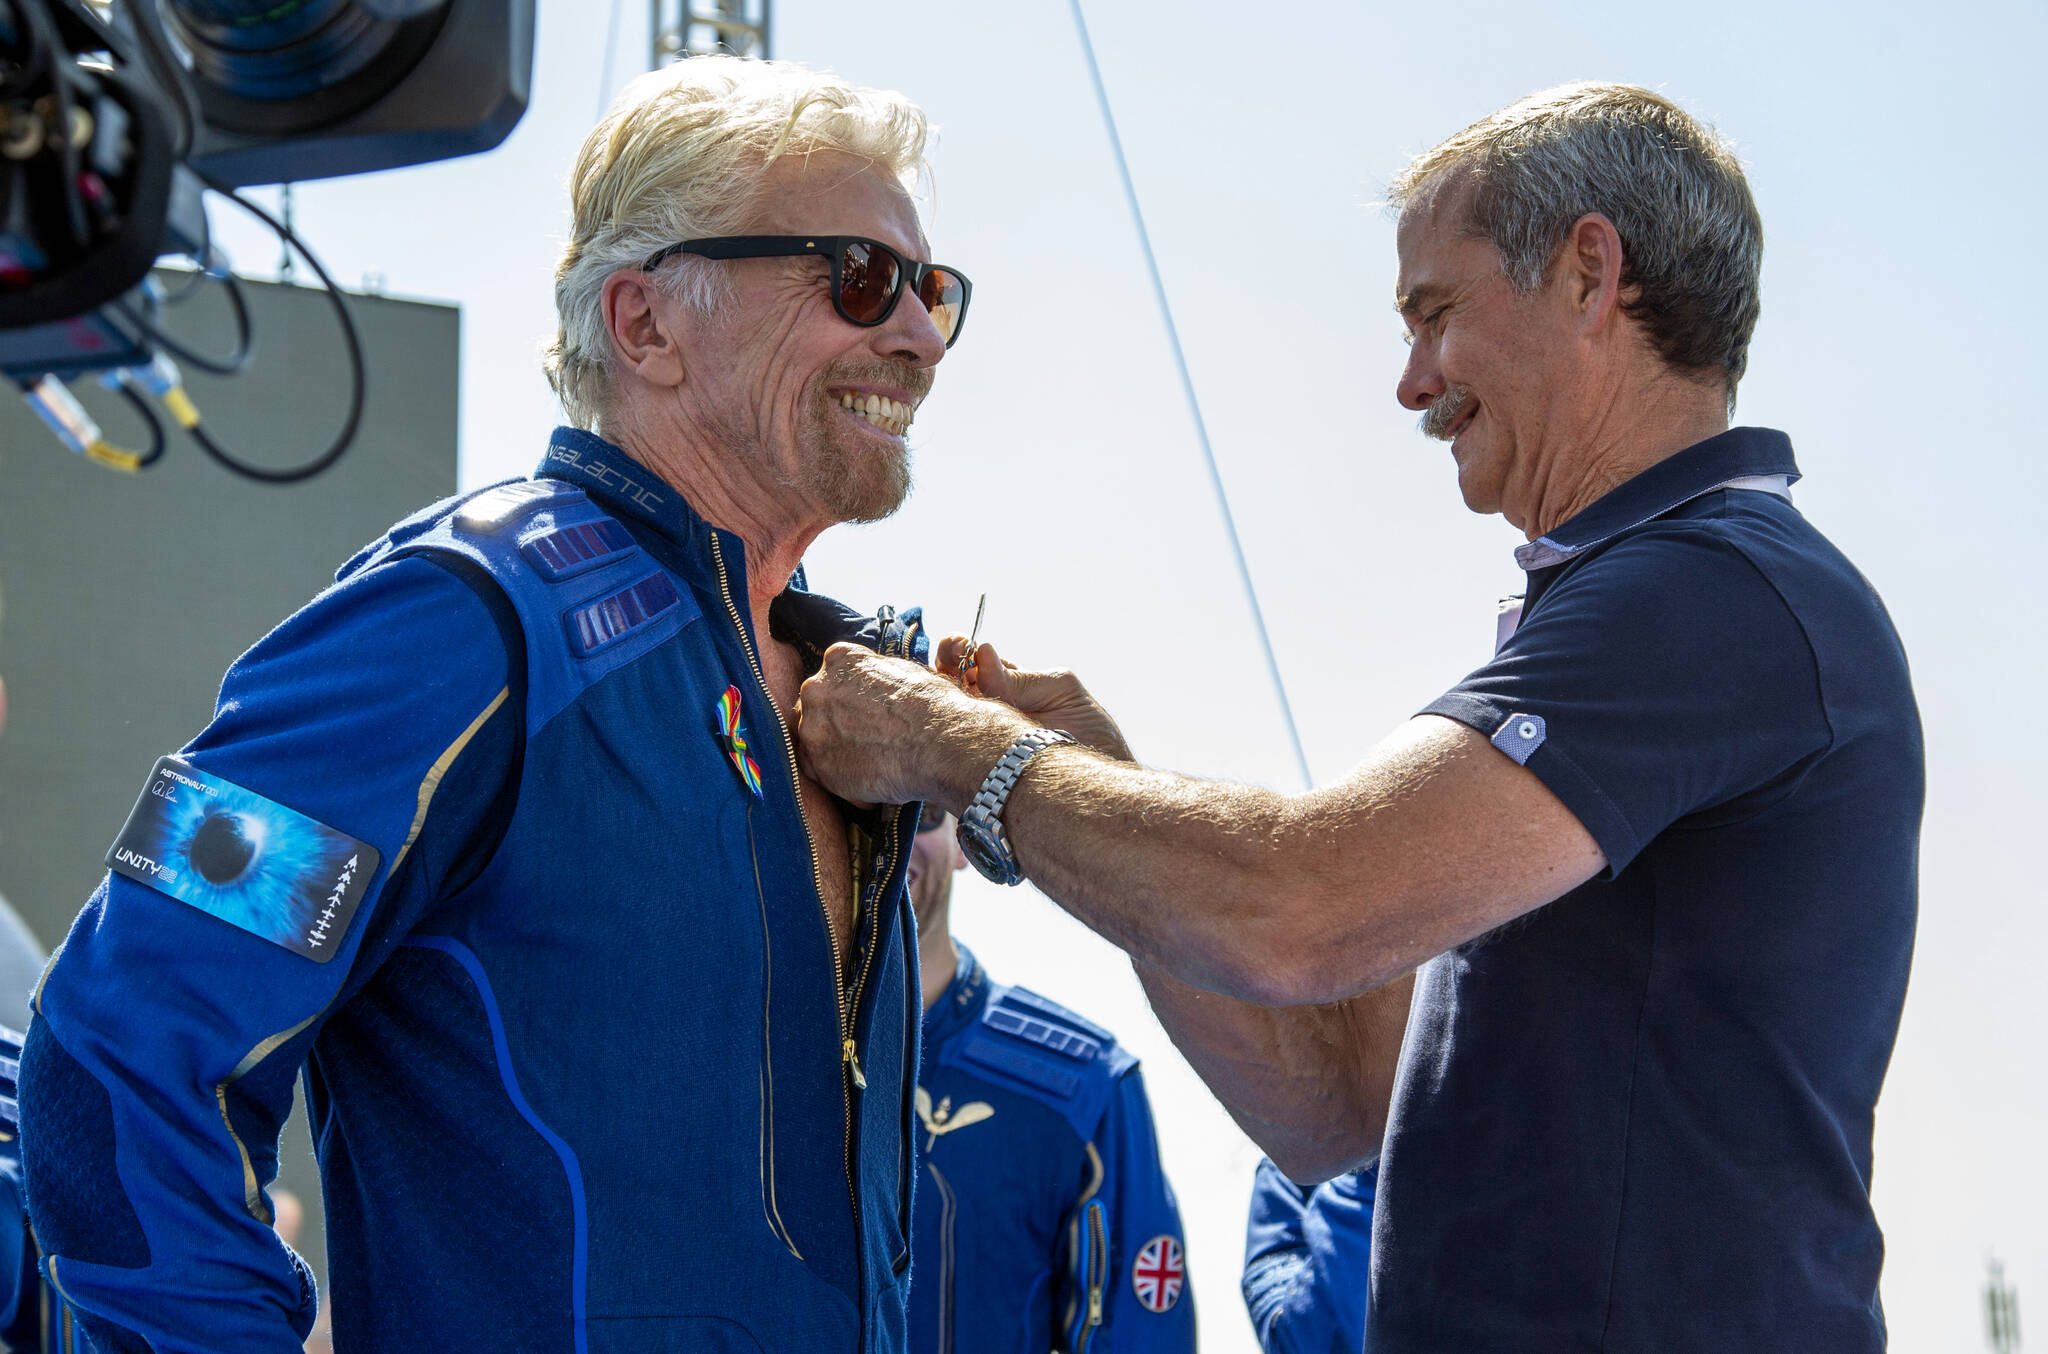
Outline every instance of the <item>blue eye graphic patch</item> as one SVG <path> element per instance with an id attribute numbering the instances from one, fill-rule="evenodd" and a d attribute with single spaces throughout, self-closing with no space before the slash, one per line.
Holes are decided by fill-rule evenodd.
<path id="1" fill-rule="evenodd" d="M 320 962 L 333 958 L 381 858 L 374 847 L 172 757 L 159 759 L 128 821 L 106 857 L 110 869 L 260 937 Z"/>

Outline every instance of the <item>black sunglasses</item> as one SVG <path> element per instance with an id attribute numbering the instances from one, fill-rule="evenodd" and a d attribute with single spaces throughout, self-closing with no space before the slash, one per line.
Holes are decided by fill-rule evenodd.
<path id="1" fill-rule="evenodd" d="M 856 326 L 875 327 L 887 321 L 907 286 L 919 297 L 948 348 L 958 340 L 971 293 L 970 280 L 953 268 L 911 260 L 884 243 L 858 236 L 734 236 L 697 239 L 672 244 L 649 256 L 641 268 L 651 272 L 677 253 L 716 259 L 758 258 L 821 255 L 829 260 L 832 303 L 839 316 Z"/>

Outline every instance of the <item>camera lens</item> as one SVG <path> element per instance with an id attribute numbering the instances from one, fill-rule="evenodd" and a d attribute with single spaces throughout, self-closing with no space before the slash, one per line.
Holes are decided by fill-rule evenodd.
<path id="1" fill-rule="evenodd" d="M 290 134 L 337 122 L 370 105 L 405 76 L 431 41 L 445 15 L 448 0 L 163 0 L 164 10 L 193 59 L 193 69 L 209 123 L 252 135 Z"/>

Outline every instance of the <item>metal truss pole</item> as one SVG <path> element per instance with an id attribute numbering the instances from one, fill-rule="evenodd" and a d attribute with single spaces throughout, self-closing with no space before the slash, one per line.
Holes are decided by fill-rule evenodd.
<path id="1" fill-rule="evenodd" d="M 651 39 L 650 70 L 692 56 L 724 51 L 745 58 L 771 58 L 771 0 L 651 0 Z"/>

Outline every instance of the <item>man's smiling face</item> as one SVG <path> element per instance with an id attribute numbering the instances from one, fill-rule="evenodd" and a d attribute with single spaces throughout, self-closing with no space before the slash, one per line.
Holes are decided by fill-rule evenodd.
<path id="1" fill-rule="evenodd" d="M 1465 191 L 1449 186 L 1404 214 L 1398 232 L 1399 269 L 1396 305 L 1408 330 L 1410 353 L 1396 390 L 1403 405 L 1424 414 L 1422 431 L 1450 443 L 1464 501 L 1476 513 L 1502 512 L 1519 527 L 1534 503 L 1542 469 L 1554 449 L 1560 398 L 1568 393 L 1570 339 L 1563 312 L 1546 286 L 1526 295 L 1516 292 L 1504 274 L 1499 254 L 1490 240 L 1469 230 Z"/>
<path id="2" fill-rule="evenodd" d="M 933 369 L 946 352 L 944 342 L 918 298 L 906 293 L 882 325 L 861 328 L 840 317 L 831 302 L 828 259 L 813 256 L 728 261 L 730 291 L 709 324 L 685 382 L 684 397 L 730 450 L 749 459 L 782 490 L 800 495 L 832 521 L 873 521 L 894 512 L 908 493 L 910 473 L 905 431 L 933 381 Z M 887 244 L 911 259 L 930 257 L 911 199 L 895 181 L 842 154 L 787 157 L 772 168 L 757 221 L 747 234 L 859 235 Z"/>

